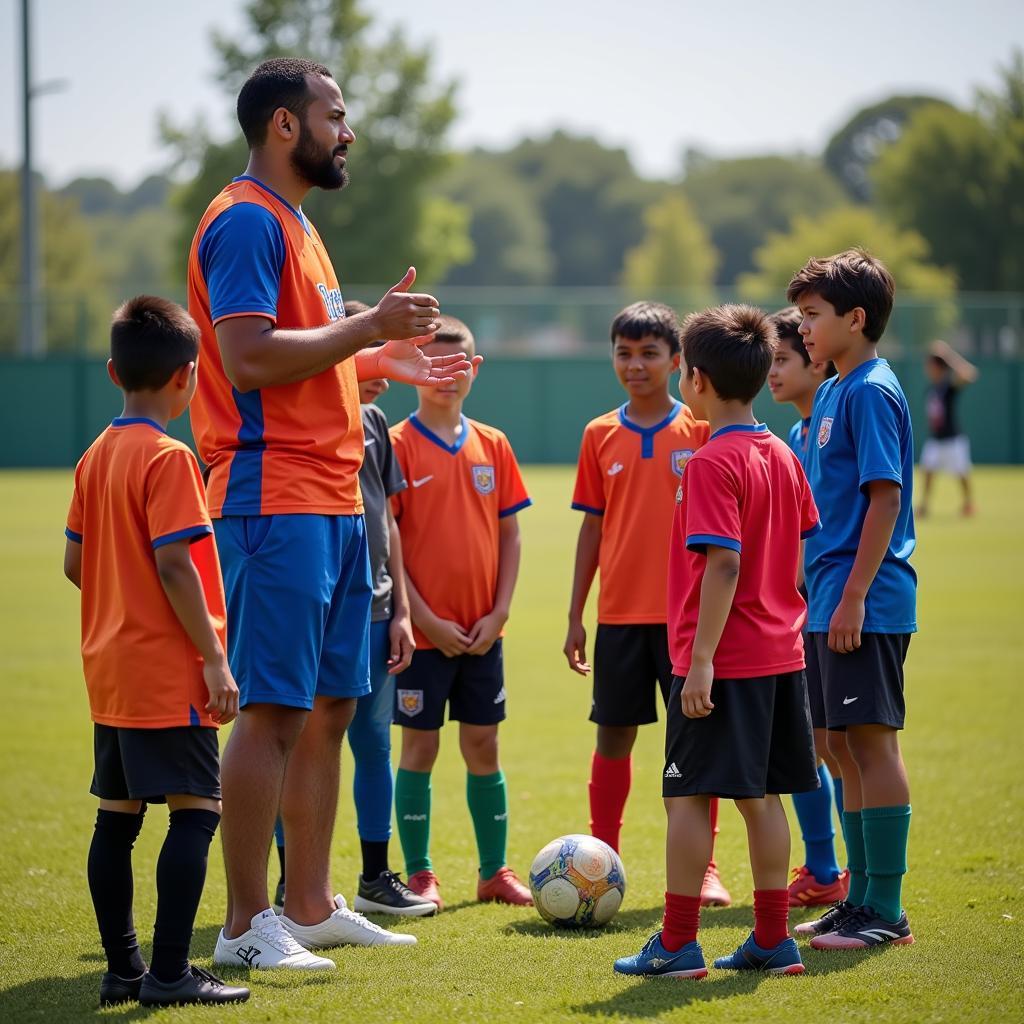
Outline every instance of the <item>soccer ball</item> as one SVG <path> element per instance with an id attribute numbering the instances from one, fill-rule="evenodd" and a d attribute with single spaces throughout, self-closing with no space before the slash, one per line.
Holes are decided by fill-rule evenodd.
<path id="1" fill-rule="evenodd" d="M 614 917 L 624 897 L 626 881 L 623 865 L 617 853 L 607 843 L 588 835 L 572 834 L 556 839 L 544 846 L 534 859 L 530 871 L 529 881 L 536 908 L 544 919 L 558 926 L 575 928 L 604 926 Z"/>

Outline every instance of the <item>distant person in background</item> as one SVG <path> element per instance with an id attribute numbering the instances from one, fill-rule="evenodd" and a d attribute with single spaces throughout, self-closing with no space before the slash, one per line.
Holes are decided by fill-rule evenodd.
<path id="1" fill-rule="evenodd" d="M 971 463 L 969 438 L 960 430 L 956 415 L 956 403 L 961 389 L 975 381 L 978 375 L 977 369 L 944 341 L 937 340 L 930 346 L 925 369 L 930 383 L 926 408 L 929 430 L 929 436 L 922 449 L 920 466 L 924 474 L 923 483 L 924 491 L 918 514 L 925 517 L 928 513 L 935 471 L 944 470 L 959 478 L 962 491 L 962 516 L 971 516 L 974 512 L 970 480 Z"/>

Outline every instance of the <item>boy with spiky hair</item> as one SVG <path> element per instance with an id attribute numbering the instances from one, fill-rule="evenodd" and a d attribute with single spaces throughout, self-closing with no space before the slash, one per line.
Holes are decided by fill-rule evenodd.
<path id="1" fill-rule="evenodd" d="M 862 250 L 852 249 L 826 259 L 811 259 L 793 278 L 787 292 L 802 314 L 800 332 L 812 361 L 835 363 L 838 375 L 823 384 L 815 397 L 805 464 L 812 490 L 825 512 L 822 531 L 805 544 L 805 577 L 809 596 L 808 633 L 818 661 L 829 747 L 840 763 L 844 784 L 843 824 L 850 869 L 849 897 L 817 920 L 797 927 L 797 933 L 812 934 L 813 948 L 842 949 L 914 942 L 901 900 L 911 814 L 909 786 L 897 736 L 905 721 L 904 665 L 912 632 L 916 632 L 916 574 L 909 561 L 916 545 L 912 505 L 913 441 L 909 408 L 898 379 L 876 350 L 892 309 L 895 285 L 883 263 Z"/>
<path id="2" fill-rule="evenodd" d="M 711 845 L 708 804 L 712 796 L 734 799 L 746 825 L 754 885 L 754 931 L 734 953 L 714 961 L 717 968 L 797 975 L 804 970 L 798 949 L 788 934 L 789 827 L 779 794 L 814 790 L 818 785 L 804 673 L 802 626 L 807 607 L 797 587 L 801 539 L 819 529 L 817 510 L 798 458 L 753 415 L 752 403 L 768 376 L 776 335 L 764 313 L 751 307 L 730 305 L 691 315 L 684 323 L 680 392 L 694 414 L 710 421 L 710 441 L 689 459 L 679 486 L 669 552 L 668 615 L 674 679 L 669 703 L 663 788 L 668 820 L 665 924 L 637 954 L 615 961 L 616 972 L 631 976 L 703 977 L 707 971 L 699 942 L 700 888 Z"/>
<path id="3" fill-rule="evenodd" d="M 669 393 L 671 376 L 679 367 L 680 325 L 676 312 L 661 303 L 637 302 L 620 311 L 611 324 L 612 367 L 629 400 L 587 424 L 581 444 L 572 507 L 582 513 L 564 650 L 570 669 L 585 677 L 591 673 L 583 614 L 594 576 L 601 572 L 594 656 L 594 679 L 590 718 L 597 732 L 589 783 L 591 833 L 618 851 L 623 813 L 631 786 L 631 752 L 641 725 L 657 721 L 658 692 L 667 702 L 671 678 L 665 602 L 667 550 L 675 494 L 686 460 L 707 441 L 708 426 Z M 730 900 L 711 858 L 702 891 L 704 905 L 728 905 Z M 717 800 L 711 803 L 713 832 L 717 826 Z"/>
<path id="4" fill-rule="evenodd" d="M 847 897 L 849 872 L 840 869 L 836 855 L 832 814 L 833 800 L 842 817 L 842 779 L 838 764 L 828 751 L 817 666 L 812 649 L 805 643 L 806 671 L 820 782 L 819 790 L 794 795 L 793 800 L 805 848 L 804 863 L 794 870 L 789 889 L 791 907 L 827 906 Z M 769 317 L 775 326 L 778 340 L 767 381 L 774 401 L 791 403 L 802 417 L 790 429 L 787 443 L 802 461 L 806 451 L 811 412 L 815 394 L 822 382 L 836 373 L 832 362 L 814 363 L 808 354 L 799 331 L 802 316 L 796 307 L 789 307 Z"/>

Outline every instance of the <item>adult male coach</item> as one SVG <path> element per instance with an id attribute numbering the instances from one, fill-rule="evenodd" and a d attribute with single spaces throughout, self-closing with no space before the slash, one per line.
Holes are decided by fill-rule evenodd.
<path id="1" fill-rule="evenodd" d="M 358 696 L 368 692 L 368 641 L 371 586 L 358 473 L 364 450 L 356 379 L 383 377 L 420 385 L 454 380 L 471 368 L 465 358 L 429 359 L 413 340 L 390 341 L 381 348 L 364 348 L 377 338 L 427 340 L 437 327 L 438 305 L 433 296 L 406 292 L 415 279 L 414 268 L 369 311 L 345 319 L 341 292 L 327 252 L 300 205 L 310 188 L 339 189 L 347 183 L 346 154 L 354 140 L 340 89 L 327 68 L 309 61 L 283 57 L 260 64 L 240 90 L 236 112 L 251 152 L 247 169 L 212 201 L 198 227 L 189 256 L 189 308 L 202 330 L 199 380 L 191 420 L 200 455 L 210 468 L 208 492 L 228 598 L 229 656 L 244 707 L 224 752 L 222 829 L 228 886 L 228 913 L 213 956 L 216 962 L 262 967 L 333 968 L 335 963 L 306 950 L 344 944 L 413 944 L 415 938 L 385 931 L 350 910 L 331 892 L 328 864 L 338 790 L 340 745 Z M 279 807 L 287 836 L 286 906 L 279 920 L 269 908 L 266 857 Z"/>

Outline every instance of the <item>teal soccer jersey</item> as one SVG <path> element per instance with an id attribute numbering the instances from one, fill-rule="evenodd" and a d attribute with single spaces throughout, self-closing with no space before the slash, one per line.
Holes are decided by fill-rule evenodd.
<path id="1" fill-rule="evenodd" d="M 815 501 L 821 511 L 822 530 L 805 542 L 805 575 L 809 595 L 808 632 L 827 632 L 853 564 L 868 506 L 867 485 L 875 480 L 892 480 L 901 486 L 901 509 L 887 550 L 867 596 L 863 632 L 888 633 L 916 632 L 916 574 L 909 561 L 916 545 L 912 504 L 913 470 L 913 443 L 910 413 L 901 385 L 885 359 L 872 359 L 843 376 L 825 380 L 816 394 L 803 462 Z"/>

